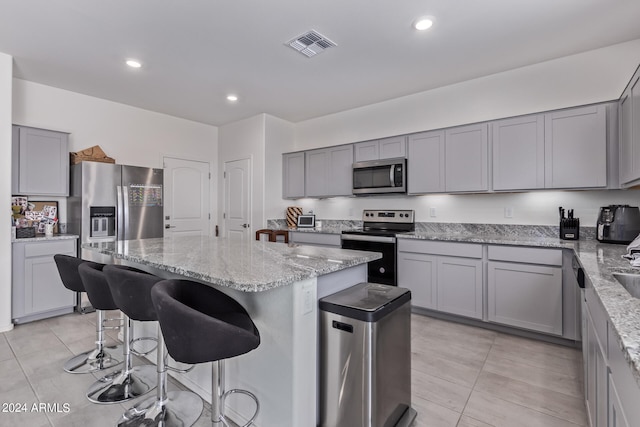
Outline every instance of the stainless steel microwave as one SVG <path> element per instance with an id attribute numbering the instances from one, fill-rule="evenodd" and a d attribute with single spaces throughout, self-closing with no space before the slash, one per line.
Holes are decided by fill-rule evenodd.
<path id="1" fill-rule="evenodd" d="M 359 162 L 353 163 L 353 195 L 383 194 L 394 193 L 406 193 L 407 189 L 406 182 L 406 158 L 394 158 L 392 159 L 376 160 Z"/>

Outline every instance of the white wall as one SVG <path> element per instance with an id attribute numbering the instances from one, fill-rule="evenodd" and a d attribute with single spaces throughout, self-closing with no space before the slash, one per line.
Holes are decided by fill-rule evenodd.
<path id="1" fill-rule="evenodd" d="M 218 140 L 217 127 L 182 119 L 146 110 L 19 79 L 14 79 L 13 123 L 23 125 L 67 132 L 70 133 L 70 151 L 74 152 L 99 144 L 107 155 L 116 159 L 117 163 L 148 167 L 162 168 L 162 155 L 211 162 L 214 171 L 217 161 Z M 215 218 L 217 203 L 216 185 L 211 185 L 211 199 L 212 218 Z M 66 220 L 66 200 L 59 198 L 61 222 Z"/>
<path id="2" fill-rule="evenodd" d="M 252 176 L 250 202 L 250 210 L 251 214 L 250 223 L 252 231 L 262 227 L 265 209 L 264 208 L 265 202 L 264 198 L 266 185 L 264 177 L 265 169 L 265 128 L 266 114 L 260 114 L 252 117 L 219 127 L 218 174 L 218 189 L 220 209 L 219 210 L 218 221 L 221 226 L 221 234 L 224 235 L 224 222 L 221 214 L 225 208 L 224 203 L 224 182 L 223 173 L 225 169 L 225 162 L 243 159 L 250 159 Z"/>
<path id="3" fill-rule="evenodd" d="M 301 122 L 295 125 L 295 147 L 292 151 L 342 144 L 463 124 L 617 99 L 640 62 L 640 39 L 633 41 L 570 56 L 384 102 Z M 576 215 L 583 217 L 582 225 L 594 225 L 598 206 L 614 203 L 640 204 L 638 191 L 542 192 L 519 194 L 459 195 L 440 195 L 398 198 L 380 197 L 267 202 L 266 211 L 274 218 L 284 218 L 284 206 L 297 205 L 313 210 L 319 218 L 336 219 L 360 219 L 362 208 L 404 208 L 417 210 L 417 221 L 534 224 L 557 224 L 557 209 L 559 205 L 576 209 Z M 504 207 L 512 207 L 515 215 L 510 219 L 504 218 Z M 428 217 L 428 207 L 436 207 L 437 217 Z M 277 172 L 268 170 L 269 176 Z"/>
<path id="4" fill-rule="evenodd" d="M 265 211 L 263 228 L 266 224 L 266 219 L 284 217 L 284 208 L 290 204 L 282 198 L 282 152 L 294 151 L 294 124 L 275 117 L 267 115 L 266 119 L 265 142 L 265 173 L 264 182 L 267 183 L 265 190 Z"/>
<path id="5" fill-rule="evenodd" d="M 12 57 L 0 52 L 0 177 L 0 200 L 5 200 L 6 207 L 10 207 L 11 193 L 11 154 L 12 94 Z M 5 210 L 5 227 L 0 227 L 0 333 L 12 329 L 11 316 L 11 259 L 11 234 L 9 224 L 10 219 L 8 210 Z"/>

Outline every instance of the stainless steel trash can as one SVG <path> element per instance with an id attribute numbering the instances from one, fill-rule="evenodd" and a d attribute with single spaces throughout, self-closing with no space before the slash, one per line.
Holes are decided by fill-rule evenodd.
<path id="1" fill-rule="evenodd" d="M 385 427 L 410 425 L 417 413 L 411 407 L 411 354 L 410 341 L 411 335 L 410 308 L 411 292 L 407 289 L 372 283 L 362 283 L 320 299 L 321 334 L 320 409 L 320 425 L 326 427 Z"/>

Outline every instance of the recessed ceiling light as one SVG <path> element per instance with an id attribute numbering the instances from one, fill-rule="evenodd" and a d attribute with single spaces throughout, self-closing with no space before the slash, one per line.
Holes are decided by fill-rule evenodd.
<path id="1" fill-rule="evenodd" d="M 230 101 L 237 101 L 238 99 L 239 98 L 235 95 L 228 95 L 226 99 Z"/>
<path id="2" fill-rule="evenodd" d="M 433 23 L 433 18 L 431 17 L 422 17 L 417 19 L 416 19 L 413 24 L 413 25 L 416 30 L 423 31 L 428 29 L 432 27 Z"/>
<path id="3" fill-rule="evenodd" d="M 139 68 L 143 65 L 138 61 L 134 60 L 130 59 L 131 60 L 127 60 L 126 63 L 129 67 L 135 68 Z"/>

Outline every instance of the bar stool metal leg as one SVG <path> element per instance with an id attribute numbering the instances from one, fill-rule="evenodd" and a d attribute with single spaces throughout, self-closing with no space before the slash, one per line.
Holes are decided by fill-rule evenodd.
<path id="1" fill-rule="evenodd" d="M 196 393 L 185 391 L 167 391 L 167 364 L 168 354 L 162 334 L 159 329 L 158 334 L 157 359 L 157 369 L 158 383 L 156 397 L 146 399 L 125 412 L 118 423 L 119 427 L 143 426 L 148 427 L 154 426 L 163 427 L 187 427 L 192 425 L 198 420 L 203 409 L 202 399 Z"/>
<path id="2" fill-rule="evenodd" d="M 256 396 L 252 393 L 246 390 L 238 389 L 232 389 L 224 392 L 225 385 L 224 372 L 224 360 L 212 361 L 212 389 L 211 418 L 213 427 L 226 427 L 229 425 L 224 415 L 224 406 L 227 397 L 232 394 L 243 394 L 249 397 L 255 402 L 256 408 L 254 413 L 247 423 L 240 427 L 247 427 L 251 426 L 257 417 L 259 410 L 259 402 Z"/>
<path id="3" fill-rule="evenodd" d="M 89 373 L 114 367 L 122 363 L 122 361 L 112 355 L 118 352 L 119 346 L 115 345 L 109 346 L 105 346 L 104 331 L 104 310 L 96 310 L 97 317 L 96 322 L 96 348 L 77 355 L 68 360 L 64 365 L 64 370 L 69 373 L 78 374 Z"/>
<path id="4" fill-rule="evenodd" d="M 122 402 L 141 396 L 150 391 L 156 387 L 156 379 L 153 365 L 145 365 L 132 367 L 132 359 L 130 345 L 130 331 L 131 321 L 129 317 L 123 314 L 124 321 L 123 334 L 123 346 L 124 366 L 123 370 L 119 370 L 96 381 L 89 389 L 87 393 L 87 397 L 91 402 L 104 404 Z"/>

